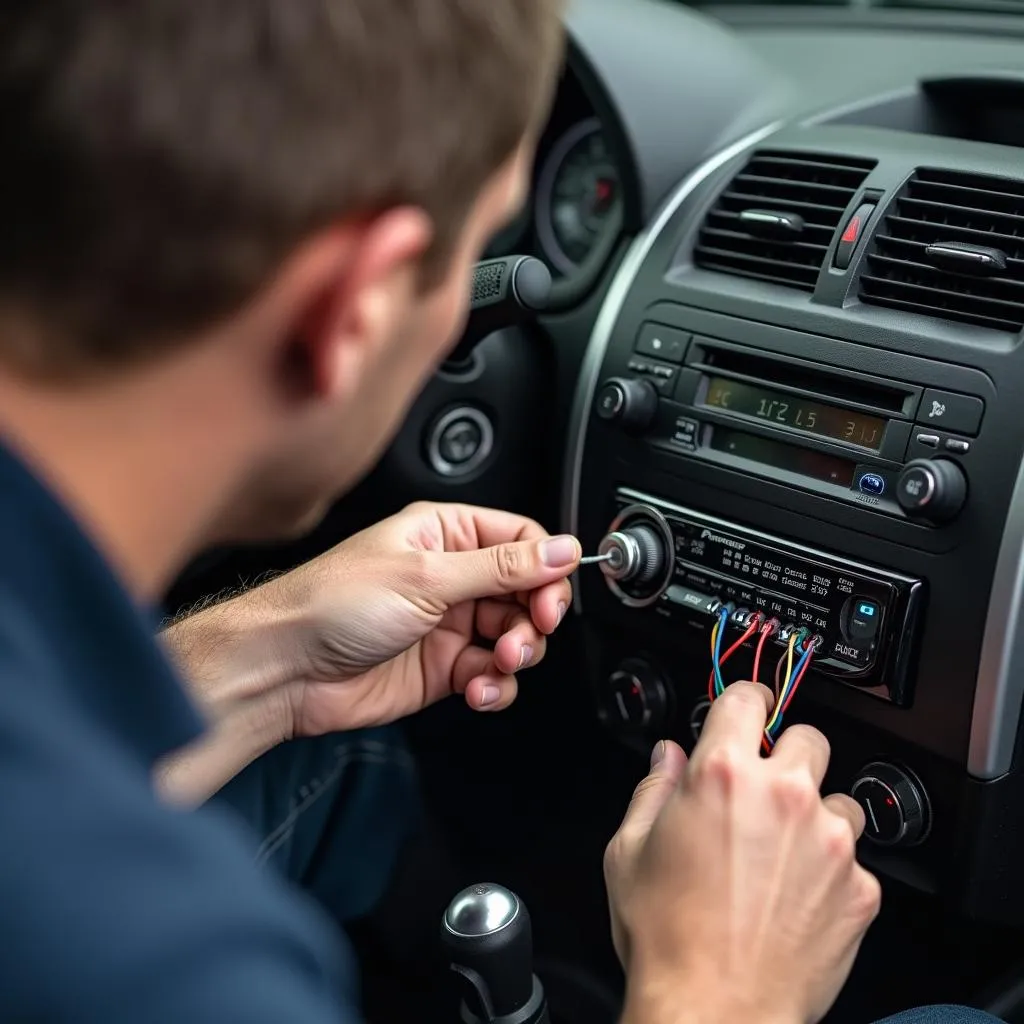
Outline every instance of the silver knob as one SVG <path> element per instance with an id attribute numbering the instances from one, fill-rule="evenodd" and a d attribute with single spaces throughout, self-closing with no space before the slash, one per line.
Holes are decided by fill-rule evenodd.
<path id="1" fill-rule="evenodd" d="M 649 583 L 663 570 L 665 560 L 664 543 L 659 537 L 657 530 L 645 524 L 638 524 L 606 534 L 599 546 L 598 555 L 608 557 L 601 565 L 602 572 L 609 578 L 616 581 L 634 581 L 638 583 Z"/>
<path id="2" fill-rule="evenodd" d="M 509 926 L 520 914 L 520 902 L 514 893 L 502 886 L 488 883 L 471 886 L 459 893 L 451 902 L 446 912 L 444 920 L 446 929 L 455 936 L 476 937 L 494 934 Z"/>

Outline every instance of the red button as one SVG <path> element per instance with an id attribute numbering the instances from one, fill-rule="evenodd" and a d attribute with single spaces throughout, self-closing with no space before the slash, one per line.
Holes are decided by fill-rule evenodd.
<path id="1" fill-rule="evenodd" d="M 855 250 L 862 236 L 866 225 L 875 209 L 875 203 L 863 203 L 850 218 L 845 227 L 837 247 L 833 264 L 836 269 L 845 270 L 849 268 Z"/>

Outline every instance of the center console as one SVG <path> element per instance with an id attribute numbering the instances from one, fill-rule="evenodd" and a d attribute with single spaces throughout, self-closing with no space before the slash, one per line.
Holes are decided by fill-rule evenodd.
<path id="1" fill-rule="evenodd" d="M 1024 352 L 1024 182 L 1017 149 L 860 126 L 819 124 L 758 132 L 710 160 L 679 186 L 620 267 L 591 339 L 577 394 L 565 497 L 566 526 L 607 560 L 579 573 L 576 606 L 586 632 L 595 710 L 617 739 L 642 751 L 663 735 L 693 745 L 707 711 L 715 625 L 735 650 L 725 682 L 753 675 L 756 647 L 750 624 L 772 624 L 756 665 L 767 682 L 797 634 L 814 655 L 785 721 L 807 720 L 825 731 L 834 750 L 828 788 L 854 794 L 869 818 L 863 856 L 875 869 L 942 896 L 966 914 L 1018 923 L 1024 918 L 1024 886 L 1015 867 L 1024 855 L 1024 790 L 1018 756 L 1024 646 L 1020 607 L 1024 583 Z"/>

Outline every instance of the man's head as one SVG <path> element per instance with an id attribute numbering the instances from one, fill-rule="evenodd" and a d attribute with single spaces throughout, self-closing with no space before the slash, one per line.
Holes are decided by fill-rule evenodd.
<path id="1" fill-rule="evenodd" d="M 215 383 L 223 394 L 219 420 L 197 396 L 196 416 L 206 416 L 208 444 L 230 450 L 230 490 L 248 512 L 233 527 L 288 530 L 304 524 L 372 463 L 463 324 L 472 263 L 525 197 L 534 138 L 543 121 L 561 55 L 560 0 L 8 0 L 0 11 L 0 152 L 0 372 L 27 387 L 75 395 L 127 387 L 135 378 L 197 388 Z M 188 383 L 186 364 L 218 378 Z"/>

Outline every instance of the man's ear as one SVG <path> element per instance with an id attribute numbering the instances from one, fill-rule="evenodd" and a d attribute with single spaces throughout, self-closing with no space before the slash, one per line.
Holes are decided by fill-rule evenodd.
<path id="1" fill-rule="evenodd" d="M 408 207 L 392 209 L 373 218 L 340 226 L 325 242 L 333 251 L 326 263 L 332 270 L 323 276 L 320 288 L 312 293 L 307 315 L 303 319 L 299 341 L 309 373 L 309 380 L 318 397 L 334 399 L 354 391 L 369 365 L 403 322 L 418 290 L 421 263 L 433 239 L 432 223 L 423 211 Z"/>

